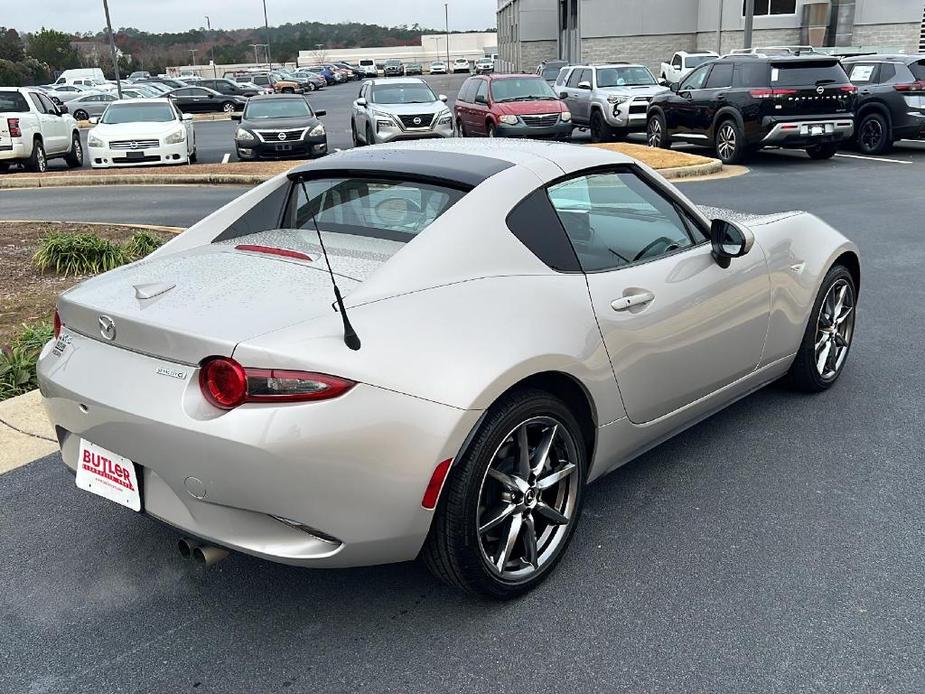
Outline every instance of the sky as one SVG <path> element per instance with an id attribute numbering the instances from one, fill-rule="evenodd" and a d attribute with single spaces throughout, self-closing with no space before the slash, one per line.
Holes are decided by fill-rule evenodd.
<path id="1" fill-rule="evenodd" d="M 209 16 L 213 28 L 233 29 L 264 25 L 262 0 L 108 0 L 113 28 L 132 26 L 149 32 L 178 31 L 206 26 L 205 15 Z M 357 21 L 389 26 L 418 23 L 426 27 L 441 28 L 444 24 L 444 2 L 440 0 L 391 0 L 384 2 L 373 0 L 266 0 L 270 25 L 308 21 L 336 22 Z M 29 4 L 29 10 L 0 21 L 22 31 L 35 31 L 43 26 L 67 32 L 97 31 L 106 26 L 102 0 L 39 0 Z M 497 0 L 449 0 L 449 24 L 451 30 L 483 29 L 494 26 Z"/>

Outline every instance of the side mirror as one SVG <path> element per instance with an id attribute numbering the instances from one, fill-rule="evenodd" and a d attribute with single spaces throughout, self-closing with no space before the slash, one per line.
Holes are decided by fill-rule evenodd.
<path id="1" fill-rule="evenodd" d="M 441 93 L 438 97 L 439 100 L 443 102 L 447 102 L 447 96 L 442 94 Z"/>
<path id="2" fill-rule="evenodd" d="M 315 110 L 314 113 L 316 117 L 322 117 L 327 115 L 327 114 L 326 110 Z"/>
<path id="3" fill-rule="evenodd" d="M 69 109 L 66 105 L 62 103 L 63 104 L 56 105 L 56 108 L 58 115 L 63 115 L 69 113 Z"/>
<path id="4" fill-rule="evenodd" d="M 723 268 L 728 268 L 732 259 L 746 255 L 754 245 L 754 237 L 751 231 L 732 222 L 721 219 L 714 219 L 711 224 L 710 237 L 713 250 L 712 254 L 718 265 Z"/>
<path id="5" fill-rule="evenodd" d="M 488 101 L 486 96 L 482 95 L 476 95 L 473 102 L 477 103 L 488 106 Z"/>
<path id="6" fill-rule="evenodd" d="M 668 85 L 670 90 L 671 91 L 676 93 L 679 91 L 680 87 L 680 83 L 678 82 L 673 82 Z"/>
<path id="7" fill-rule="evenodd" d="M 560 91 L 562 92 L 559 92 L 559 98 L 562 99 L 567 99 L 569 95 L 568 94 L 568 93 L 564 91 Z"/>
<path id="8" fill-rule="evenodd" d="M 659 85 L 664 87 L 668 87 L 670 84 L 667 79 L 662 78 L 662 79 L 657 80 Z"/>
<path id="9" fill-rule="evenodd" d="M 186 121 L 191 121 L 193 120 L 193 116 L 191 114 L 187 113 L 183 113 L 182 115 L 181 113 L 181 120 Z"/>
<path id="10" fill-rule="evenodd" d="M 238 112 L 234 112 L 230 114 L 230 120 L 238 122 L 242 122 L 243 113 Z M 184 120 L 186 120 L 186 116 L 190 114 L 184 114 Z"/>
<path id="11" fill-rule="evenodd" d="M 358 98 L 354 103 L 356 107 L 365 108 L 367 105 L 367 100 L 364 98 Z"/>
<path id="12" fill-rule="evenodd" d="M 89 123 L 93 125 L 94 125 L 98 124 L 100 120 L 100 116 L 91 116 L 89 119 Z"/>
<path id="13" fill-rule="evenodd" d="M 579 89 L 584 90 L 591 90 L 592 87 L 590 82 L 588 81 L 582 81 L 577 84 Z"/>

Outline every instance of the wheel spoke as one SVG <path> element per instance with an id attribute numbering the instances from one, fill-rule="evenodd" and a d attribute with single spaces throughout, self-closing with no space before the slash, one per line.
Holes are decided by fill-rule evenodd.
<path id="1" fill-rule="evenodd" d="M 558 424 L 552 424 L 544 433 L 543 438 L 535 451 L 535 458 L 531 471 L 537 477 L 545 467 L 549 457 L 552 446 L 558 433 Z"/>
<path id="2" fill-rule="evenodd" d="M 493 468 L 489 468 L 488 475 L 494 479 L 507 489 L 516 492 L 520 490 L 513 478 Z"/>
<path id="3" fill-rule="evenodd" d="M 837 332 L 833 334 L 834 343 L 838 349 L 842 349 L 848 346 L 848 343 L 844 336 Z"/>
<path id="4" fill-rule="evenodd" d="M 522 525 L 522 516 L 518 514 L 512 516 L 505 542 L 501 546 L 498 555 L 495 560 L 495 566 L 499 572 L 503 572 L 504 568 L 519 537 Z"/>
<path id="5" fill-rule="evenodd" d="M 528 515 L 523 519 L 524 531 L 524 541 L 526 552 L 526 560 L 534 569 L 538 568 L 538 552 L 537 539 L 534 521 L 532 515 Z"/>
<path id="6" fill-rule="evenodd" d="M 521 478 L 525 480 L 529 477 L 530 471 L 530 456 L 527 432 L 527 427 L 524 425 L 519 428 L 517 432 L 518 461 L 517 466 L 517 473 Z"/>
<path id="7" fill-rule="evenodd" d="M 560 469 L 544 477 L 537 482 L 537 486 L 539 490 L 543 491 L 551 487 L 567 477 L 577 469 L 576 465 L 572 463 L 569 463 Z"/>
<path id="8" fill-rule="evenodd" d="M 831 341 L 827 341 L 821 352 L 817 356 L 817 371 L 822 376 L 825 372 L 825 368 L 831 351 Z"/>
<path id="9" fill-rule="evenodd" d="M 835 324 L 840 326 L 850 315 L 854 309 L 852 306 L 844 306 L 840 314 L 837 315 L 834 322 Z"/>
<path id="10" fill-rule="evenodd" d="M 834 305 L 831 314 L 832 321 L 836 321 L 842 310 L 846 294 L 848 289 L 847 284 L 840 286 L 837 297 L 834 300 Z"/>
<path id="11" fill-rule="evenodd" d="M 828 341 L 828 333 L 823 333 L 822 335 L 816 343 L 814 348 L 814 352 L 817 358 L 821 351 Z"/>
<path id="12" fill-rule="evenodd" d="M 503 507 L 493 509 L 488 515 L 492 518 L 489 521 L 480 526 L 479 533 L 482 534 L 496 527 L 505 521 L 509 517 L 516 507 L 514 503 L 509 503 Z"/>
<path id="13" fill-rule="evenodd" d="M 538 502 L 535 510 L 542 515 L 549 521 L 558 525 L 564 525 L 568 523 L 568 518 L 564 515 L 544 502 Z"/>

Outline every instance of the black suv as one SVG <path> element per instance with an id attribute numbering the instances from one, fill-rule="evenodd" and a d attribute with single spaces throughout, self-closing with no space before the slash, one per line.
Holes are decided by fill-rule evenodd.
<path id="1" fill-rule="evenodd" d="M 198 82 L 195 86 L 202 86 L 216 91 L 222 94 L 235 96 L 246 97 L 254 96 L 260 93 L 257 89 L 245 87 L 229 79 L 219 78 L 213 79 L 204 79 Z"/>
<path id="2" fill-rule="evenodd" d="M 855 140 L 860 151 L 866 154 L 880 154 L 888 151 L 896 140 L 903 139 L 925 139 L 925 55 L 873 55 L 847 58 L 842 61 L 851 81 L 859 90 L 856 108 L 856 131 Z"/>
<path id="3" fill-rule="evenodd" d="M 703 65 L 688 74 L 682 82 L 670 84 L 670 91 L 653 97 L 647 111 L 647 141 L 650 146 L 669 148 L 673 140 L 715 146 L 718 157 L 726 164 L 740 163 L 752 152 L 767 146 L 804 148 L 812 159 L 826 159 L 833 156 L 842 141 L 852 136 L 854 127 L 853 115 L 857 89 L 850 81 L 838 60 L 830 57 L 802 56 L 768 56 L 759 54 L 728 56 Z"/>

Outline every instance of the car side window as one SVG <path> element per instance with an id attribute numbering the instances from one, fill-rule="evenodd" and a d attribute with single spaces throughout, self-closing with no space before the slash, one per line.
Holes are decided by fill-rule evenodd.
<path id="1" fill-rule="evenodd" d="M 44 113 L 47 111 L 36 93 L 30 91 L 29 96 L 36 108 L 40 113 Z"/>
<path id="2" fill-rule="evenodd" d="M 731 63 L 719 63 L 714 64 L 705 85 L 705 89 L 715 89 L 728 88 L 732 86 L 733 66 Z"/>
<path id="3" fill-rule="evenodd" d="M 680 69 L 682 66 L 682 60 L 680 55 L 676 54 L 673 58 L 671 63 L 672 67 Z"/>
<path id="4" fill-rule="evenodd" d="M 680 90 L 695 90 L 703 88 L 704 84 L 706 81 L 711 65 L 705 65 L 691 72 L 680 84 Z"/>
<path id="5" fill-rule="evenodd" d="M 476 97 L 480 96 L 484 97 L 487 102 L 488 96 L 488 82 L 485 80 L 478 80 L 479 83 L 478 88 L 476 93 Z"/>
<path id="6" fill-rule="evenodd" d="M 580 81 L 580 77 L 582 70 L 575 68 L 571 72 L 567 82 L 567 86 L 571 88 L 577 88 L 578 82 Z"/>
<path id="7" fill-rule="evenodd" d="M 859 63 L 851 66 L 849 77 L 850 81 L 855 84 L 868 84 L 877 82 L 878 68 L 877 64 L 865 63 Z"/>
<path id="8" fill-rule="evenodd" d="M 880 73 L 877 80 L 879 84 L 883 84 L 891 82 L 896 77 L 896 69 L 894 63 L 882 63 L 880 67 Z"/>
<path id="9" fill-rule="evenodd" d="M 590 272 L 613 270 L 636 263 L 645 262 L 694 245 L 690 230 L 693 224 L 685 220 L 678 208 L 629 170 L 580 175 L 549 187 L 547 194 L 574 248 L 583 271 Z"/>
<path id="10" fill-rule="evenodd" d="M 457 101 L 469 103 L 470 101 L 470 93 L 473 89 L 474 85 L 474 81 L 470 78 L 465 81 L 460 90 L 457 97 Z"/>
<path id="11" fill-rule="evenodd" d="M 592 70 L 585 67 L 581 72 L 579 83 L 583 82 L 587 82 L 591 83 L 593 78 Z"/>

